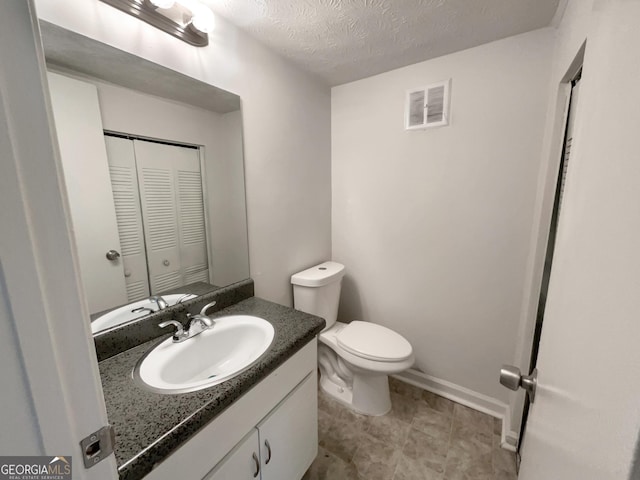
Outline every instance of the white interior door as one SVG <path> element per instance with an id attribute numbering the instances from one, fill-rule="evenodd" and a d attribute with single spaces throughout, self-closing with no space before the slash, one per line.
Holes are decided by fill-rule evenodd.
<path id="1" fill-rule="evenodd" d="M 150 287 L 153 294 L 198 281 L 209 282 L 205 220 L 199 153 L 197 149 L 188 148 L 145 141 L 134 140 L 135 153 L 143 212 L 144 229 L 147 251 Z"/>
<path id="2" fill-rule="evenodd" d="M 142 215 L 133 140 L 109 136 L 105 136 L 111 182 L 121 247 L 121 251 L 128 302 L 132 302 L 149 297 L 150 293 Z"/>
<path id="3" fill-rule="evenodd" d="M 48 77 L 52 104 L 66 187 L 71 213 L 71 220 L 76 242 L 82 281 L 91 314 L 127 303 L 123 265 L 121 257 L 109 260 L 106 255 L 111 249 L 119 253 L 121 249 L 108 167 L 97 89 L 94 85 L 54 73 L 49 73 Z"/>
<path id="4" fill-rule="evenodd" d="M 538 359 L 539 376 L 535 402 L 532 406 L 522 450 L 520 480 L 633 480 L 640 478 L 638 456 L 640 423 L 640 162 L 638 143 L 640 128 L 640 64 L 637 60 L 637 47 L 640 43 L 640 3 L 620 0 L 599 3 L 593 14 L 593 26 L 587 45 L 571 162 L 564 196 Z"/>

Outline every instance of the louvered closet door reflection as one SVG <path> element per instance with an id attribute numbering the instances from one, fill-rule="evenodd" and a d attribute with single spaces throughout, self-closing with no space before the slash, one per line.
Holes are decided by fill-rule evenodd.
<path id="1" fill-rule="evenodd" d="M 118 231 L 120 240 L 127 296 L 129 303 L 148 297 L 150 294 L 140 200 L 133 143 L 131 140 L 109 136 L 105 136 L 105 141 L 107 152 L 111 182 L 116 213 Z"/>
<path id="2" fill-rule="evenodd" d="M 209 277 L 201 173 L 198 150 L 175 146 L 135 140 L 134 144 L 143 211 L 151 294 L 158 293 L 197 281 L 209 282 Z"/>

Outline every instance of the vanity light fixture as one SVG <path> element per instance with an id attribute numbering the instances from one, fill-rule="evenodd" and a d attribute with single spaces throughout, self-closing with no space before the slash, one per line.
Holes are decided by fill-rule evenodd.
<path id="1" fill-rule="evenodd" d="M 197 0 L 99 0 L 141 20 L 194 46 L 202 47 L 208 45 L 208 36 L 213 30 L 215 26 L 214 14 L 208 7 Z"/>
<path id="2" fill-rule="evenodd" d="M 150 3 L 153 5 L 157 8 L 167 9 L 173 7 L 176 1 L 172 0 L 150 0 Z"/>

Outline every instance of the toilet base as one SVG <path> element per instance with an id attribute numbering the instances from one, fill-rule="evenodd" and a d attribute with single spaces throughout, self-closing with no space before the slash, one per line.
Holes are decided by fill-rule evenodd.
<path id="1" fill-rule="evenodd" d="M 362 375 L 355 373 L 353 377 L 352 386 L 342 386 L 335 383 L 328 377 L 321 366 L 320 371 L 320 388 L 337 401 L 358 413 L 371 416 L 380 416 L 388 413 L 391 409 L 391 402 L 387 375 Z"/>

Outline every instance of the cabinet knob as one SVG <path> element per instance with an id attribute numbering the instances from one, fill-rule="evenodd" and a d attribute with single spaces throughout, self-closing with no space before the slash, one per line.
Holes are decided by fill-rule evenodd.
<path id="1" fill-rule="evenodd" d="M 253 475 L 254 478 L 258 477 L 258 476 L 260 473 L 260 463 L 257 454 L 254 452 L 252 456 L 256 469 L 255 473 Z"/>
<path id="2" fill-rule="evenodd" d="M 270 445 L 268 440 L 265 440 L 265 447 L 266 445 L 268 455 L 266 461 L 265 459 L 265 464 L 269 464 L 270 461 L 272 457 L 272 453 Z"/>

